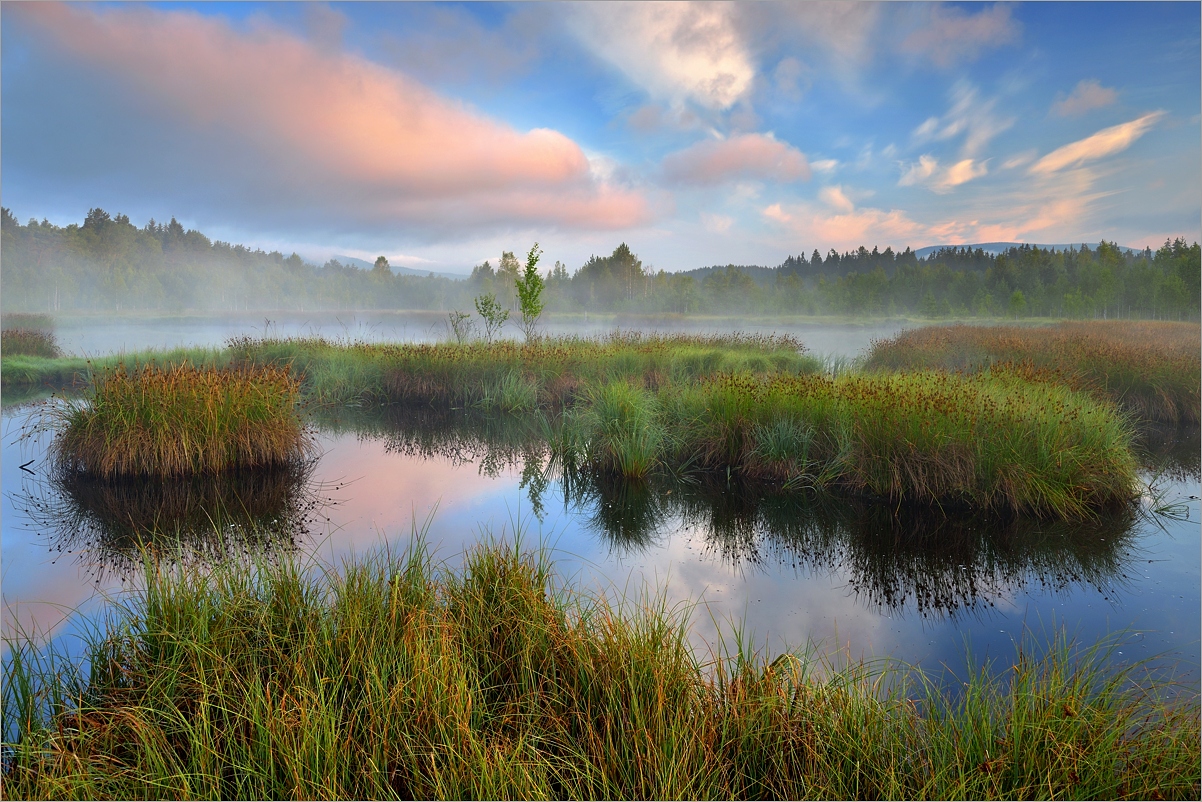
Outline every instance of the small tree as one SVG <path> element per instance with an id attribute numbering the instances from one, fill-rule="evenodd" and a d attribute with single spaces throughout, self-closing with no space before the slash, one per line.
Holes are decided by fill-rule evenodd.
<path id="1" fill-rule="evenodd" d="M 470 338 L 473 325 L 469 314 L 456 310 L 448 314 L 447 324 L 450 331 L 458 344 L 462 345 Z"/>
<path id="2" fill-rule="evenodd" d="M 491 343 L 494 335 L 509 317 L 510 313 L 508 309 L 504 309 L 498 302 L 494 293 L 488 293 L 475 298 L 475 305 L 484 322 L 486 342 Z"/>
<path id="3" fill-rule="evenodd" d="M 521 318 L 521 326 L 528 343 L 537 337 L 536 328 L 537 322 L 545 306 L 545 301 L 541 296 L 546 283 L 536 270 L 541 251 L 537 241 L 529 251 L 524 271 L 515 283 L 518 296 Z"/>

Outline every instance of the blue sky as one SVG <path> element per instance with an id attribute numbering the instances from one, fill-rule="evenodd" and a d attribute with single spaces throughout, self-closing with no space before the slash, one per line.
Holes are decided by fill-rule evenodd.
<path id="1" fill-rule="evenodd" d="M 994 241 L 1097 242 L 1158 246 L 1167 237 L 1202 238 L 1200 4 L 1194 3 L 871 4 L 867 3 L 492 3 L 42 4 L 5 2 L 1 8 L 0 194 L 18 217 L 77 223 L 92 205 L 127 214 L 137 223 L 170 217 L 222 239 L 301 253 L 317 261 L 337 252 L 452 273 L 539 240 L 548 259 L 574 267 L 624 241 L 655 268 L 674 270 L 719 263 L 779 264 L 788 253 Z"/>

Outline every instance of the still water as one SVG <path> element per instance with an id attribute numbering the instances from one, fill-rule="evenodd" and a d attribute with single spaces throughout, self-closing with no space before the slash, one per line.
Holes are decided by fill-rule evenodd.
<path id="1" fill-rule="evenodd" d="M 551 466 L 537 434 L 526 423 L 448 413 L 342 412 L 317 421 L 320 455 L 306 472 L 168 484 L 102 485 L 51 481 L 46 460 L 47 436 L 18 440 L 32 411 L 20 406 L 3 412 L 3 625 L 6 636 L 19 629 L 52 635 L 73 652 L 82 626 L 104 601 L 137 583 L 136 542 L 148 540 L 168 560 L 206 560 L 217 554 L 300 554 L 330 567 L 386 544 L 402 550 L 420 529 L 440 559 L 453 566 L 480 539 L 512 540 L 516 529 L 529 547 L 549 547 L 560 574 L 580 586 L 628 600 L 650 593 L 689 616 L 698 649 L 736 630 L 769 655 L 786 647 L 842 648 L 854 657 L 890 657 L 911 664 L 962 671 L 969 651 L 973 662 L 1009 658 L 1026 630 L 1045 634 L 1060 626 L 1085 643 L 1123 632 L 1116 659 L 1166 658 L 1191 688 L 1198 685 L 1200 622 L 1199 429 L 1151 429 L 1141 437 L 1142 461 L 1158 492 L 1143 499 L 1140 510 L 1076 525 L 921 513 L 822 497 L 783 496 L 721 476 L 632 486 L 564 476 Z"/>

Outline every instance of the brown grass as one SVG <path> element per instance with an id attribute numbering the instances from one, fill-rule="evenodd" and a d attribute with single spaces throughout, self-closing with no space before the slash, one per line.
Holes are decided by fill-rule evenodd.
<path id="1" fill-rule="evenodd" d="M 1199 391 L 1202 384 L 1202 331 L 1196 323 L 1133 321 L 1084 321 L 1036 327 L 1004 326 L 979 327 L 966 325 L 936 326 L 906 331 L 890 339 L 874 341 L 865 366 L 869 369 L 914 370 L 932 369 L 971 372 L 989 368 L 1005 368 L 1038 380 L 1058 382 L 1119 405 L 1138 419 L 1172 422 L 1198 423 L 1202 398 Z"/>

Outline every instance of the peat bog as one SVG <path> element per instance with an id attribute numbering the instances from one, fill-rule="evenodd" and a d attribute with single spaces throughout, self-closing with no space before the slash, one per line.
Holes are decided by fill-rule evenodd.
<path id="1" fill-rule="evenodd" d="M 914 616 L 941 632 L 986 629 L 1012 599 L 1126 598 L 1138 596 L 1150 530 L 1197 509 L 1197 390 L 1182 389 L 1192 367 L 1185 330 L 1116 323 L 1063 325 L 1035 335 L 1014 327 L 920 329 L 874 345 L 862 363 L 818 359 L 789 337 L 620 334 L 484 344 L 384 344 L 305 338 L 235 338 L 224 349 L 147 353 L 91 361 L 4 355 L 4 394 L 39 385 L 78 387 L 25 421 L 29 440 L 46 448 L 42 477 L 5 489 L 48 548 L 70 552 L 91 571 L 121 576 L 134 590 L 106 607 L 82 653 L 29 636 L 6 634 L 5 789 L 12 796 L 619 796 L 945 796 L 1196 797 L 1200 775 L 1196 666 L 1123 657 L 1122 623 L 1092 648 L 1066 634 L 1064 612 L 1041 641 L 1023 623 L 1013 653 L 966 659 L 962 685 L 934 663 L 919 669 L 839 658 L 852 650 L 797 637 L 781 651 L 722 629 L 698 648 L 696 607 L 676 608 L 654 580 L 643 594 L 621 592 L 622 555 L 654 555 L 688 531 L 703 560 L 731 571 L 839 577 L 847 603 L 885 618 Z M 340 537 L 320 527 L 356 487 L 318 469 L 350 439 L 415 467 L 510 483 L 536 519 L 564 521 L 616 557 L 616 594 L 565 578 L 558 555 L 519 546 L 529 530 L 467 546 L 461 562 L 436 563 L 415 530 L 404 555 L 390 545 L 326 563 L 305 544 Z"/>

